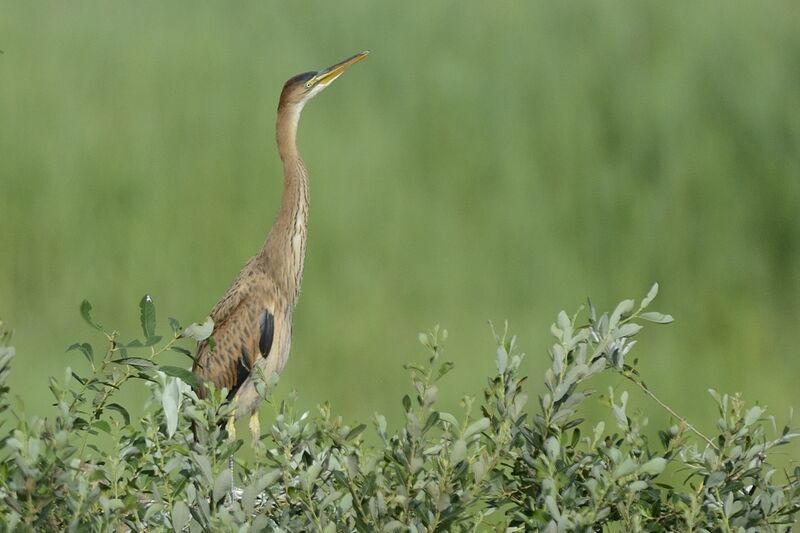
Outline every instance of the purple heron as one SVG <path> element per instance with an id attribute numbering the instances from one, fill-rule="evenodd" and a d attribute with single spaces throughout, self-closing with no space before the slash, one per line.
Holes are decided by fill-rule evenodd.
<path id="1" fill-rule="evenodd" d="M 293 77 L 284 84 L 277 111 L 276 134 L 278 150 L 283 164 L 284 181 L 282 198 L 277 216 L 260 251 L 246 263 L 224 295 L 211 311 L 211 317 L 214 321 L 213 346 L 208 340 L 199 342 L 192 372 L 202 382 L 213 382 L 216 387 L 228 389 L 228 400 L 235 403 L 235 410 L 227 425 L 229 438 L 234 438 L 234 421 L 250 415 L 250 430 L 255 441 L 261 436 L 257 410 L 262 398 L 256 386 L 258 380 L 266 380 L 282 371 L 289 355 L 292 330 L 292 317 L 299 295 L 303 274 L 309 210 L 309 176 L 295 144 L 300 115 L 306 103 L 325 89 L 347 69 L 364 58 L 369 52 L 364 51 L 330 67 L 316 72 L 307 72 Z M 204 385 L 195 390 L 200 397 L 206 396 Z"/>

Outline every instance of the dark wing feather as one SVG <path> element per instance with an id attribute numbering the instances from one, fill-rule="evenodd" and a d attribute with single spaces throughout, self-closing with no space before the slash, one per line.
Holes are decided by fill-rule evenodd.
<path id="1" fill-rule="evenodd" d="M 259 348 L 261 356 L 266 358 L 270 352 L 272 346 L 274 335 L 274 316 L 270 311 L 265 309 L 263 312 L 260 323 L 261 331 L 259 344 Z"/>
<path id="2" fill-rule="evenodd" d="M 236 376 L 234 384 L 229 390 L 227 397 L 228 401 L 233 398 L 249 375 L 251 370 L 250 357 L 245 347 L 243 347 L 240 356 L 237 361 L 236 370 Z"/>

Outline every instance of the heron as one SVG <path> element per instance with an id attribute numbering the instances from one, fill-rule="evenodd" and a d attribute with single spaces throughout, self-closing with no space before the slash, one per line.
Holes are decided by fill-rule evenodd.
<path id="1" fill-rule="evenodd" d="M 215 387 L 227 389 L 227 401 L 233 402 L 234 409 L 226 427 L 230 439 L 235 439 L 235 421 L 250 416 L 249 427 L 254 443 L 260 439 L 260 427 L 257 409 L 262 399 L 262 388 L 258 386 L 283 370 L 290 351 L 293 313 L 299 297 L 304 268 L 309 212 L 309 176 L 296 144 L 298 124 L 304 106 L 352 66 L 366 57 L 369 52 L 363 51 L 330 67 L 314 72 L 307 72 L 292 77 L 284 84 L 277 109 L 276 140 L 284 174 L 282 198 L 276 218 L 259 252 L 248 261 L 210 313 L 214 322 L 213 339 L 199 342 L 192 371 L 202 384 L 195 389 L 201 399 L 207 392 L 204 383 L 211 382 Z"/>

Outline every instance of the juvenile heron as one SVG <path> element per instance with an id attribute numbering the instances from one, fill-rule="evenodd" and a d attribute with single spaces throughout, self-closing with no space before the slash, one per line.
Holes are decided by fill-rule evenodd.
<path id="1" fill-rule="evenodd" d="M 228 389 L 228 400 L 235 403 L 235 413 L 227 425 L 229 437 L 234 438 L 234 421 L 250 414 L 249 427 L 255 441 L 260 437 L 260 429 L 257 410 L 261 397 L 256 388 L 257 381 L 281 372 L 289 355 L 292 329 L 292 314 L 298 299 L 303 274 L 309 207 L 309 185 L 308 174 L 296 146 L 296 135 L 301 111 L 307 102 L 326 88 L 348 68 L 364 58 L 369 52 L 364 51 L 321 71 L 300 74 L 285 82 L 280 98 L 277 112 L 276 133 L 278 150 L 283 164 L 284 180 L 283 194 L 277 217 L 259 253 L 250 259 L 236 277 L 228 290 L 212 310 L 214 347 L 207 341 L 200 342 L 192 371 L 201 382 L 213 382 L 216 387 Z M 201 398 L 206 394 L 202 385 L 196 392 Z"/>

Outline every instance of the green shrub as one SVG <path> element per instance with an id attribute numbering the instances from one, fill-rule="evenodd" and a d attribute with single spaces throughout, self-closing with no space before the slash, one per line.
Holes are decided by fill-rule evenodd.
<path id="1" fill-rule="evenodd" d="M 179 339 L 207 335 L 210 325 L 185 328 L 170 318 L 171 335 L 157 336 L 155 307 L 148 296 L 140 302 L 142 338 L 131 342 L 93 322 L 87 301 L 80 307 L 83 318 L 104 338 L 104 344 L 76 343 L 68 348 L 87 357 L 91 371 L 83 376 L 68 368 L 61 379 L 50 378 L 55 410 L 52 418 L 28 418 L 10 406 L 7 383 L 14 350 L 5 331 L 0 338 L 0 521 L 8 531 L 82 530 L 345 531 L 459 531 L 483 529 L 507 530 L 588 531 L 625 528 L 634 531 L 757 531 L 790 529 L 800 509 L 800 470 L 778 472 L 769 464 L 774 449 L 798 435 L 785 426 L 780 432 L 760 406 L 746 406 L 741 397 L 711 393 L 719 406 L 718 435 L 706 436 L 657 398 L 642 379 L 628 356 L 643 322 L 668 323 L 671 316 L 645 310 L 658 292 L 656 285 L 638 306 L 631 300 L 622 301 L 611 314 L 598 315 L 590 303 L 586 315 L 560 313 L 551 331 L 556 340 L 549 351 L 551 364 L 545 373 L 543 392 L 530 412 L 516 339 L 504 331 L 497 335 L 496 374 L 489 378 L 481 399 L 465 397 L 459 414 L 437 410 L 437 396 L 452 363 L 442 360 L 447 333 L 438 329 L 419 336 L 429 355 L 423 364 L 408 364 L 412 392 L 401 399 L 405 417 L 395 432 L 381 414 L 372 421 L 380 441 L 376 447 L 364 443 L 365 424 L 347 425 L 325 404 L 312 413 L 298 413 L 292 401 L 282 403 L 268 430 L 254 446 L 253 460 L 237 460 L 233 475 L 229 462 L 243 441 L 229 442 L 221 427 L 231 411 L 219 389 L 200 401 L 191 390 L 192 374 L 180 367 L 159 365 L 159 356 L 169 349 L 192 356 Z M 670 413 L 675 424 L 658 432 L 658 444 L 651 444 L 644 429 L 647 420 L 632 413 L 627 392 L 610 390 L 606 398 L 616 427 L 608 430 L 602 420 L 593 424 L 580 417 L 582 402 L 593 393 L 585 384 L 601 373 L 619 373 Z M 152 390 L 148 401 L 135 421 L 119 400 L 119 390 L 141 380 Z"/>

